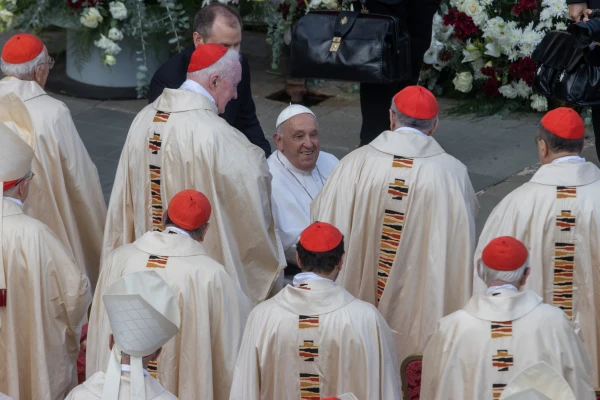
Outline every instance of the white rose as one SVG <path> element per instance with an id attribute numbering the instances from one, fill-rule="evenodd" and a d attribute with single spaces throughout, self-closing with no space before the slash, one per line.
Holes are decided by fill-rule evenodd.
<path id="1" fill-rule="evenodd" d="M 114 1 L 109 3 L 109 10 L 113 18 L 118 20 L 122 20 L 126 18 L 127 18 L 128 13 L 127 9 L 123 3 L 121 2 L 114 2 Z"/>
<path id="2" fill-rule="evenodd" d="M 6 24 L 6 27 L 10 27 L 10 26 L 12 23 L 14 16 L 15 15 L 11 12 L 7 10 L 0 10 L 0 20 Z"/>
<path id="3" fill-rule="evenodd" d="M 500 47 L 499 47 L 497 43 L 492 41 L 492 42 L 486 44 L 486 49 L 485 54 L 496 58 L 500 57 L 502 52 Z"/>
<path id="4" fill-rule="evenodd" d="M 112 55 L 107 54 L 104 59 L 104 64 L 110 66 L 112 66 L 116 64 L 116 58 Z"/>
<path id="5" fill-rule="evenodd" d="M 94 7 L 90 7 L 83 12 L 80 17 L 80 23 L 85 26 L 89 28 L 97 28 L 99 23 L 103 21 L 103 18 L 99 11 Z"/>
<path id="6" fill-rule="evenodd" d="M 455 87 L 455 89 L 461 92 L 466 93 L 470 92 L 472 88 L 473 79 L 473 75 L 469 72 L 460 72 L 462 73 L 457 73 L 456 77 L 452 81 Z"/>
<path id="7" fill-rule="evenodd" d="M 99 40 L 95 41 L 94 42 L 95 45 L 101 49 L 107 54 L 111 55 L 115 55 L 119 53 L 121 49 L 117 44 L 108 38 L 101 34 L 101 38 Z"/>
<path id="8" fill-rule="evenodd" d="M 479 25 L 487 21 L 487 15 L 485 15 L 484 10 L 478 0 L 465 0 L 459 10 L 464 12 L 471 17 L 476 24 Z"/>
<path id="9" fill-rule="evenodd" d="M 532 109 L 533 109 L 539 112 L 543 112 L 547 111 L 548 107 L 548 103 L 546 98 L 545 97 L 540 95 L 534 94 L 530 99 L 532 100 L 530 105 Z"/>
<path id="10" fill-rule="evenodd" d="M 501 94 L 505 97 L 511 99 L 512 99 L 516 98 L 518 94 L 517 93 L 513 86 L 509 84 L 510 85 L 506 85 L 502 86 L 498 89 Z"/>
<path id="11" fill-rule="evenodd" d="M 123 34 L 118 28 L 114 28 L 114 27 L 110 29 L 108 33 L 108 38 L 114 41 L 119 41 L 123 39 Z"/>

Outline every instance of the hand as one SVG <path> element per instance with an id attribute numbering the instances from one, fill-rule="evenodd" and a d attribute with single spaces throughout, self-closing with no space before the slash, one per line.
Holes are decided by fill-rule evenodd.
<path id="1" fill-rule="evenodd" d="M 589 16 L 595 11 L 591 9 L 586 9 L 583 14 L 583 21 L 589 21 Z"/>
<path id="2" fill-rule="evenodd" d="M 574 4 L 569 4 L 569 15 L 571 19 L 577 22 L 580 21 L 580 17 L 584 15 L 586 10 L 587 10 L 587 4 L 585 3 L 572 3 Z"/>

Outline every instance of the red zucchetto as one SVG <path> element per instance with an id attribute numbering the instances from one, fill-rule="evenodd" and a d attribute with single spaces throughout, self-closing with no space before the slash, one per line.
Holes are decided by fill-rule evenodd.
<path id="1" fill-rule="evenodd" d="M 211 204 L 205 195 L 198 191 L 194 190 L 183 190 L 174 196 L 168 206 L 167 213 L 171 221 L 179 227 L 188 231 L 193 231 L 203 226 L 208 220 L 211 214 Z"/>
<path id="2" fill-rule="evenodd" d="M 564 107 L 559 107 L 549 112 L 542 118 L 541 123 L 544 128 L 551 133 L 564 139 L 574 140 L 584 138 L 585 134 L 585 125 L 583 120 L 579 114 L 573 109 Z"/>
<path id="3" fill-rule="evenodd" d="M 341 232 L 333 225 L 323 222 L 315 222 L 305 229 L 300 236 L 300 244 L 307 250 L 313 252 L 325 252 L 333 250 L 342 242 L 343 236 Z"/>
<path id="4" fill-rule="evenodd" d="M 438 115 L 439 109 L 438 103 L 434 95 L 427 89 L 421 86 L 409 86 L 396 94 L 393 99 L 396 108 L 403 114 L 411 118 L 425 120 L 429 120 L 434 118 Z"/>
<path id="5" fill-rule="evenodd" d="M 482 253 L 482 263 L 487 267 L 494 270 L 503 271 L 514 271 L 524 266 L 528 259 L 528 251 L 524 244 L 515 238 L 508 236 L 503 236 L 494 239 L 487 244 Z"/>
<path id="6" fill-rule="evenodd" d="M 218 61 L 228 50 L 228 49 L 220 44 L 210 44 L 198 45 L 194 51 L 191 58 L 188 68 L 188 72 L 193 72 L 201 70 L 206 68 L 212 65 Z"/>
<path id="7" fill-rule="evenodd" d="M 25 33 L 20 33 L 11 37 L 4 46 L 1 54 L 2 60 L 11 64 L 21 64 L 32 60 L 41 54 L 44 48 L 44 44 L 39 38 L 34 35 Z"/>

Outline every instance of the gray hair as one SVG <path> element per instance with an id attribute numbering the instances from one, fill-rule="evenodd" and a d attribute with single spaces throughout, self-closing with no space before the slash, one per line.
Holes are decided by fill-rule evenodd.
<path id="1" fill-rule="evenodd" d="M 211 76 L 216 74 L 225 79 L 233 79 L 235 75 L 234 71 L 236 66 L 241 66 L 240 61 L 240 56 L 238 52 L 230 49 L 218 61 L 206 68 L 193 72 L 188 72 L 187 77 L 195 77 L 202 81 L 208 80 Z"/>
<path id="2" fill-rule="evenodd" d="M 32 80 L 36 69 L 39 65 L 44 64 L 46 56 L 45 45 L 44 50 L 37 56 L 32 60 L 24 63 L 18 64 L 13 64 L 5 62 L 4 60 L 0 58 L 0 67 L 3 74 L 7 76 L 11 76 L 23 80 Z"/>
<path id="3" fill-rule="evenodd" d="M 409 117 L 404 114 L 400 112 L 392 100 L 392 103 L 390 108 L 395 118 L 396 123 L 401 126 L 409 127 L 423 131 L 428 131 L 433 128 L 435 124 L 438 120 L 438 116 L 434 117 L 433 119 L 425 120 Z"/>
<path id="4" fill-rule="evenodd" d="M 492 281 L 502 281 L 508 283 L 518 283 L 520 279 L 524 278 L 526 271 L 529 267 L 529 257 L 524 265 L 517 269 L 512 271 L 500 271 L 492 269 L 488 267 L 480 260 L 478 264 L 478 273 L 480 277 L 485 283 L 489 285 Z"/>
<path id="5" fill-rule="evenodd" d="M 27 173 L 27 174 L 22 177 L 17 181 L 19 181 L 16 185 L 9 189 L 5 191 L 3 191 L 3 196 L 6 197 L 10 197 L 15 198 L 18 194 L 18 189 L 22 182 L 26 180 L 30 175 L 31 173 L 31 168 Z"/>

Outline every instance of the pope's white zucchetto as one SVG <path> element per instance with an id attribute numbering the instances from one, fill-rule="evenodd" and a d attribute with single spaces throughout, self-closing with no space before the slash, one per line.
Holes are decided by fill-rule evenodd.
<path id="1" fill-rule="evenodd" d="M 286 121 L 297 115 L 302 114 L 308 114 L 312 115 L 316 118 L 315 114 L 308 108 L 304 106 L 295 104 L 291 104 L 282 111 L 279 115 L 276 122 L 276 130 L 282 124 Z"/>

